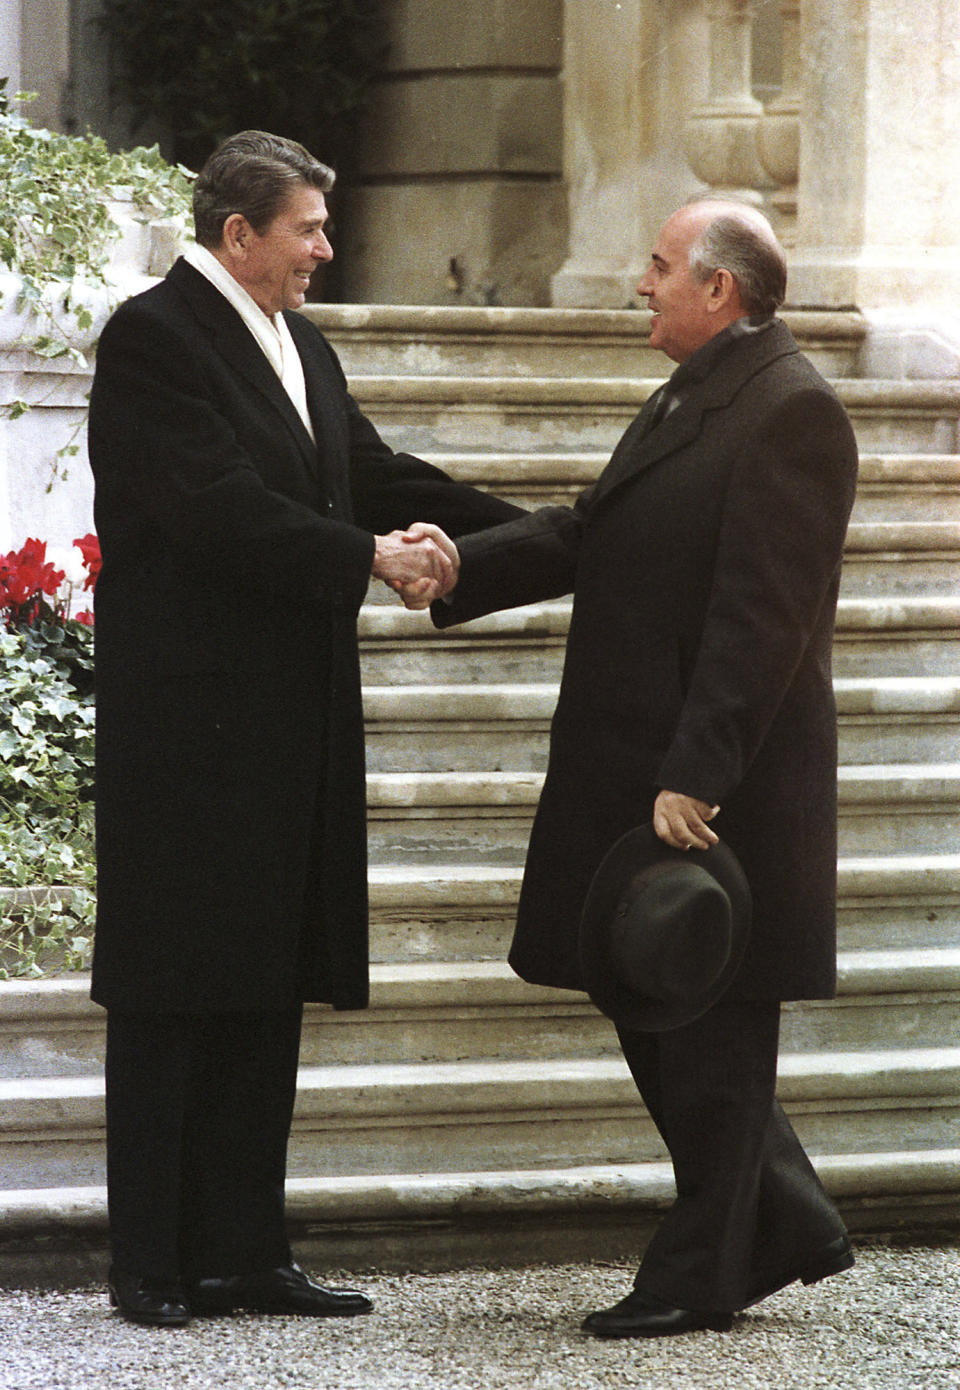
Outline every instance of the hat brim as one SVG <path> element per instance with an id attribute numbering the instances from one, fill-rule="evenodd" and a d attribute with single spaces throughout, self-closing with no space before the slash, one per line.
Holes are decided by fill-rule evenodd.
<path id="1" fill-rule="evenodd" d="M 706 851 L 680 851 L 665 844 L 649 824 L 632 829 L 613 844 L 594 875 L 585 902 L 580 923 L 579 948 L 581 971 L 586 990 L 599 1009 L 619 1025 L 641 1031 L 668 1031 L 696 1020 L 724 995 L 741 965 L 749 934 L 752 911 L 751 893 L 737 858 L 723 840 Z M 729 955 L 717 976 L 705 988 L 681 1000 L 665 1001 L 637 993 L 619 978 L 610 955 L 610 929 L 616 907 L 630 879 L 640 871 L 671 861 L 693 862 L 709 872 L 726 892 L 731 904 L 731 934 Z"/>

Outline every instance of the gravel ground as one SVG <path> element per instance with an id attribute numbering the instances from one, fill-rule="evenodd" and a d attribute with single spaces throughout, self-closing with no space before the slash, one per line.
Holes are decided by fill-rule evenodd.
<path id="1" fill-rule="evenodd" d="M 131 1326 L 109 1311 L 103 1289 L 32 1292 L 0 1290 L 0 1386 L 5 1390 L 128 1390 L 362 1390 L 601 1390 L 848 1390 L 956 1390 L 960 1385 L 960 1244 L 859 1244 L 857 1268 L 808 1290 L 795 1285 L 739 1317 L 730 1333 L 697 1333 L 657 1342 L 600 1342 L 579 1333 L 583 1313 L 616 1301 L 632 1283 L 632 1265 L 561 1265 L 502 1270 L 479 1269 L 426 1275 L 348 1277 L 376 1299 L 375 1313 L 368 1318 L 328 1321 L 248 1315 L 195 1321 L 184 1329 L 156 1330 Z"/>

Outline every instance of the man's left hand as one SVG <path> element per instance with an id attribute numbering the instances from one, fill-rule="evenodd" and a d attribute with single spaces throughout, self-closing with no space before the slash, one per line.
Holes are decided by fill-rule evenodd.
<path id="1" fill-rule="evenodd" d="M 717 815 L 720 808 L 683 794 L 664 790 L 659 793 L 654 805 L 653 824 L 655 832 L 661 840 L 676 849 L 687 850 L 694 848 L 704 850 L 719 842 L 719 836 L 706 824 Z"/>

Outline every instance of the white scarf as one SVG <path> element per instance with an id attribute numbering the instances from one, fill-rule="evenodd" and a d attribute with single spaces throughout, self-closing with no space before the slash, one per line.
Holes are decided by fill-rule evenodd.
<path id="1" fill-rule="evenodd" d="M 269 317 L 209 249 L 196 243 L 184 250 L 184 259 L 217 288 L 239 314 L 278 376 L 312 439 L 316 442 L 307 404 L 305 381 L 301 359 L 282 313 Z"/>

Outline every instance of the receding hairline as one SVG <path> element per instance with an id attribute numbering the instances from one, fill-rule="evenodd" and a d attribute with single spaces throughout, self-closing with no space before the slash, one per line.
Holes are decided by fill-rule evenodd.
<path id="1" fill-rule="evenodd" d="M 729 220 L 762 235 L 773 248 L 780 249 L 780 245 L 769 219 L 758 209 L 749 204 L 732 199 L 723 199 L 712 197 L 705 197 L 701 199 L 693 199 L 679 207 L 672 217 L 703 212 L 704 217 L 694 218 L 696 236 L 718 221 Z"/>

